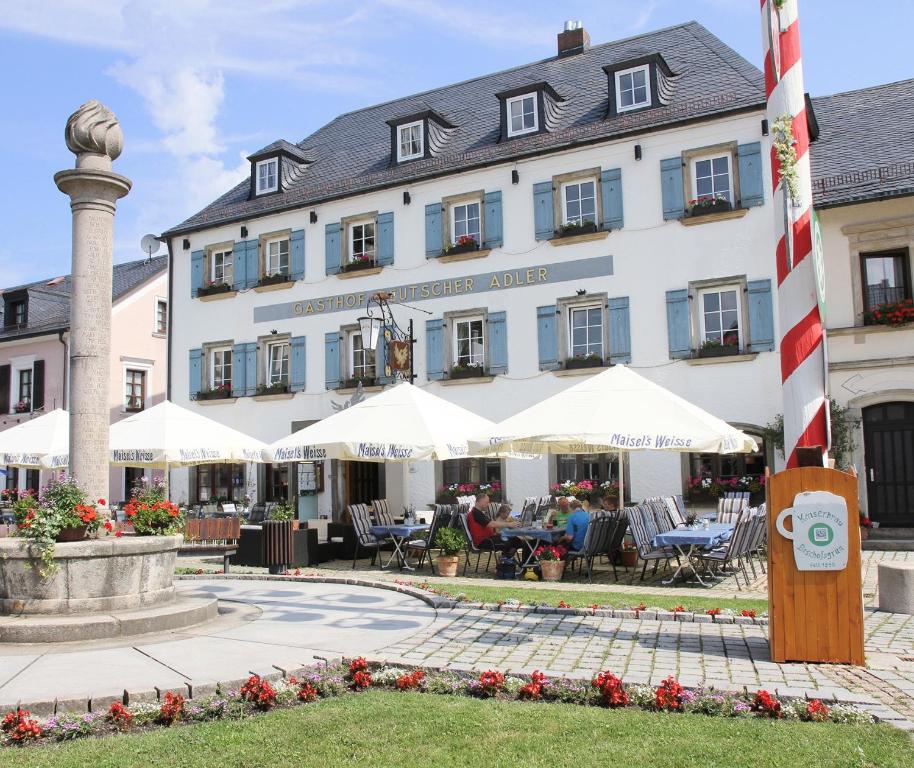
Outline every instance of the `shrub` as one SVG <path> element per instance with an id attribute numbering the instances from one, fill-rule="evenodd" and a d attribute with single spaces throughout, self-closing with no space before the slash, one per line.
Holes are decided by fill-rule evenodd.
<path id="1" fill-rule="evenodd" d="M 456 555 L 465 548 L 465 538 L 463 533 L 454 528 L 447 528 L 439 528 L 436 534 L 434 546 L 440 549 L 443 555 L 450 557 Z"/>

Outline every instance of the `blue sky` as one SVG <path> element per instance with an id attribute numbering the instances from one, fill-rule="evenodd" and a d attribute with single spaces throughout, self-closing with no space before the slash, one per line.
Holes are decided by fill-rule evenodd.
<path id="1" fill-rule="evenodd" d="M 139 238 L 146 232 L 160 233 L 206 205 L 249 171 L 245 156 L 278 137 L 297 142 L 341 112 L 554 55 L 555 37 L 566 18 L 581 19 L 596 44 L 696 19 L 757 66 L 762 55 L 758 0 L 532 0 L 496 3 L 487 0 L 169 0 L 152 1 L 2 0 L 0 16 L 0 68 L 4 107 L 0 114 L 1 158 L 11 177 L 2 187 L 6 224 L 0 244 L 0 287 L 69 272 L 70 216 L 66 198 L 55 188 L 52 174 L 74 163 L 62 140 L 66 117 L 82 102 L 95 97 L 115 111 L 125 131 L 125 150 L 115 169 L 134 180 L 133 192 L 119 204 L 114 260 L 140 259 Z M 800 0 L 806 86 L 815 96 L 914 77 L 910 32 L 914 25 L 914 2 L 904 0 Z"/>

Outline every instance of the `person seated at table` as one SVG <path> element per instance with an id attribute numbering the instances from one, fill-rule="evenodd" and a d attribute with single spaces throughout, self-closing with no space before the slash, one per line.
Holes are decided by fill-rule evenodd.
<path id="1" fill-rule="evenodd" d="M 496 518 L 498 520 L 507 521 L 511 519 L 511 515 L 512 509 L 511 505 L 507 503 L 503 503 L 499 506 Z"/>
<path id="2" fill-rule="evenodd" d="M 603 496 L 602 500 L 600 502 L 602 509 L 606 511 L 617 511 L 619 507 L 618 502 L 618 498 L 614 496 L 608 494 Z"/>
<path id="3" fill-rule="evenodd" d="M 571 513 L 566 523 L 566 533 L 559 539 L 559 543 L 565 545 L 570 551 L 579 551 L 583 548 L 587 530 L 590 522 L 590 513 L 585 510 L 580 502 L 575 499 L 570 505 L 572 509 Z"/>
<path id="4" fill-rule="evenodd" d="M 474 545 L 481 548 L 489 548 L 496 549 L 502 529 L 518 527 L 519 523 L 512 519 L 503 519 L 497 516 L 493 519 L 489 513 L 490 500 L 487 494 L 481 494 L 476 497 L 475 503 L 467 516 L 467 525 Z M 517 537 L 511 537 L 502 548 L 503 554 L 510 557 L 522 543 Z"/>

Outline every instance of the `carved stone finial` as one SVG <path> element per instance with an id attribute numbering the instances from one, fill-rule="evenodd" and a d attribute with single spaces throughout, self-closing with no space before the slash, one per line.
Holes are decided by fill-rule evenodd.
<path id="1" fill-rule="evenodd" d="M 84 104 L 70 116 L 66 124 L 65 135 L 66 144 L 69 150 L 77 155 L 77 165 L 80 165 L 80 155 L 88 154 L 106 156 L 109 163 L 121 154 L 124 141 L 123 133 L 113 112 L 96 100 L 90 100 Z"/>

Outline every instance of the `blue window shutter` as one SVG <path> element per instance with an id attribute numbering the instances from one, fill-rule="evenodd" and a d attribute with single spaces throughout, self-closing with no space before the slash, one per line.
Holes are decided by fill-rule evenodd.
<path id="1" fill-rule="evenodd" d="M 195 399 L 197 394 L 202 388 L 202 357 L 203 353 L 201 348 L 189 349 L 189 396 L 191 400 Z"/>
<path id="2" fill-rule="evenodd" d="M 623 228 L 623 203 L 621 169 L 616 168 L 602 171 L 601 180 L 603 228 L 615 230 Z"/>
<path id="3" fill-rule="evenodd" d="M 245 371 L 245 395 L 256 395 L 258 381 L 257 370 L 257 352 L 258 344 L 255 342 L 251 342 L 244 345 L 245 349 L 244 365 Z"/>
<path id="4" fill-rule="evenodd" d="M 197 289 L 204 287 L 205 275 L 205 259 L 203 250 L 198 250 L 191 253 L 191 295 L 194 299 L 197 295 Z"/>
<path id="5" fill-rule="evenodd" d="M 444 323 L 442 319 L 428 319 L 426 323 L 426 356 L 427 378 L 431 380 L 439 380 L 445 378 L 444 333 Z"/>
<path id="6" fill-rule="evenodd" d="M 255 239 L 246 241 L 246 262 L 245 266 L 246 284 L 246 288 L 252 288 L 258 284 L 260 277 L 259 240 Z"/>
<path id="7" fill-rule="evenodd" d="M 750 352 L 773 351 L 775 347 L 771 282 L 770 278 L 761 280 L 749 281 L 747 285 L 748 302 L 749 348 Z"/>
<path id="8" fill-rule="evenodd" d="M 387 371 L 388 361 L 388 343 L 393 337 L 393 327 L 384 325 L 379 338 L 375 355 L 376 365 L 376 373 L 380 383 L 384 385 L 392 383 L 395 379 L 392 370 L 389 375 Z"/>
<path id="9" fill-rule="evenodd" d="M 609 319 L 609 360 L 610 364 L 631 363 L 631 344 L 629 302 L 629 297 L 609 298 L 607 303 Z"/>
<path id="10" fill-rule="evenodd" d="M 554 234 L 554 223 L 552 189 L 552 181 L 533 184 L 535 240 L 546 240 L 552 238 Z"/>
<path id="11" fill-rule="evenodd" d="M 304 336 L 292 337 L 290 343 L 290 366 L 291 388 L 293 392 L 303 391 L 306 386 L 306 364 L 305 360 L 306 346 L 306 340 Z"/>
<path id="12" fill-rule="evenodd" d="M 683 170 L 681 157 L 662 159 L 660 164 L 663 216 L 665 220 L 682 219 L 685 212 L 685 206 L 683 180 Z"/>
<path id="13" fill-rule="evenodd" d="M 291 250 L 290 259 L 290 276 L 293 281 L 303 279 L 305 275 L 305 249 L 304 230 L 296 230 L 291 233 L 290 239 L 291 241 L 290 246 Z"/>
<path id="14" fill-rule="evenodd" d="M 504 311 L 489 313 L 487 317 L 488 336 L 487 341 L 488 345 L 489 373 L 494 375 L 506 373 L 508 368 L 508 355 L 506 331 L 506 315 Z"/>
<path id="15" fill-rule="evenodd" d="M 485 231 L 483 235 L 484 247 L 489 248 L 502 247 L 503 241 L 502 195 L 499 190 L 485 193 L 484 202 L 484 225 Z"/>
<path id="16" fill-rule="evenodd" d="M 325 385 L 328 390 L 338 389 L 340 385 L 340 336 L 338 332 L 325 333 Z"/>
<path id="17" fill-rule="evenodd" d="M 559 368 L 558 353 L 557 318 L 557 310 L 555 305 L 537 307 L 537 329 L 539 364 L 540 370 L 554 370 Z"/>
<path id="18" fill-rule="evenodd" d="M 247 344 L 235 344 L 232 349 L 232 397 L 246 396 L 246 356 Z"/>
<path id="19" fill-rule="evenodd" d="M 336 274 L 340 272 L 341 264 L 341 227 L 340 222 L 332 222 L 325 225 L 325 262 L 327 275 Z"/>
<path id="20" fill-rule="evenodd" d="M 759 206 L 764 203 L 764 195 L 760 141 L 738 145 L 738 156 L 740 205 L 744 207 Z"/>
<path id="21" fill-rule="evenodd" d="M 669 350 L 670 358 L 687 358 L 691 356 L 691 321 L 688 289 L 666 291 Z"/>
<path id="22" fill-rule="evenodd" d="M 439 203 L 433 203 L 425 206 L 425 251 L 428 258 L 438 257 L 442 252 L 443 248 L 442 205 Z"/>
<path id="23" fill-rule="evenodd" d="M 246 241 L 235 241 L 233 248 L 233 286 L 234 290 L 244 290 L 247 286 L 247 277 L 246 272 L 247 266 L 247 256 Z"/>
<path id="24" fill-rule="evenodd" d="M 384 213 L 380 213 L 377 218 L 378 237 L 377 252 L 377 263 L 382 266 L 386 265 L 390 265 L 394 263 L 394 216 L 393 212 L 388 212 Z"/>

